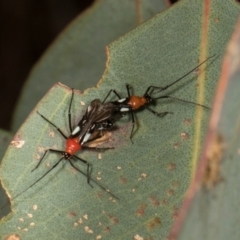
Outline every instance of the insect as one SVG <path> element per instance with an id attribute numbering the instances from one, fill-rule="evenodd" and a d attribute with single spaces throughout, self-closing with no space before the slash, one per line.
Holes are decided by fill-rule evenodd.
<path id="1" fill-rule="evenodd" d="M 194 71 L 203 64 L 211 58 L 212 58 L 216 55 L 214 55 L 208 58 L 197 66 L 181 77 L 170 84 L 163 87 L 153 86 L 149 86 L 143 95 L 143 96 L 130 95 L 130 85 L 126 83 L 126 87 L 128 96 L 127 98 L 123 98 L 118 94 L 116 90 L 112 89 L 109 91 L 103 102 L 104 103 L 105 103 L 107 99 L 112 92 L 117 96 L 119 100 L 111 102 L 115 107 L 114 110 L 114 114 L 119 113 L 117 114 L 122 113 L 124 116 L 124 113 L 128 112 L 131 114 L 132 124 L 132 128 L 130 138 L 132 141 L 132 138 L 134 130 L 135 121 L 134 112 L 135 111 L 144 107 L 145 108 L 149 111 L 155 115 L 159 117 L 163 117 L 168 114 L 173 112 L 161 112 L 159 113 L 150 108 L 148 105 L 155 102 L 155 100 L 160 99 L 169 98 L 180 101 L 200 106 L 207 109 L 211 109 L 210 108 L 201 104 L 196 103 L 189 101 L 177 98 L 167 95 L 165 95 L 157 97 L 152 97 L 152 94 L 154 90 L 158 90 L 158 92 L 162 92 L 166 90 L 175 84 Z"/>
<path id="2" fill-rule="evenodd" d="M 96 131 L 110 129 L 113 125 L 112 121 L 109 119 L 112 115 L 115 110 L 115 105 L 111 103 L 103 103 L 98 99 L 94 99 L 90 104 L 87 109 L 84 115 L 73 131 L 71 131 L 71 138 L 75 138 L 76 137 L 81 144 L 81 145 L 88 141 L 88 140 L 93 132 Z"/>
<path id="3" fill-rule="evenodd" d="M 93 186 L 90 184 L 90 180 L 91 181 L 97 184 L 98 186 L 109 194 L 116 199 L 118 199 L 115 195 L 110 192 L 106 190 L 106 188 L 101 185 L 95 180 L 90 177 L 90 163 L 83 159 L 75 155 L 74 154 L 78 151 L 82 150 L 83 149 L 92 149 L 103 150 L 114 149 L 112 148 L 104 148 L 90 147 L 82 145 L 79 141 L 79 137 L 71 134 L 68 138 L 62 131 L 62 130 L 44 116 L 38 112 L 37 112 L 42 118 L 56 129 L 62 136 L 66 141 L 65 150 L 47 149 L 34 169 L 32 169 L 32 172 L 38 168 L 44 159 L 47 153 L 50 152 L 61 154 L 62 156 L 52 167 L 37 180 L 27 188 L 12 198 L 11 200 L 13 200 L 25 192 L 36 184 L 55 168 L 57 167 L 59 163 L 63 160 L 68 160 L 71 166 L 76 170 L 82 174 L 87 177 L 87 181 L 90 186 L 92 187 Z M 87 165 L 87 174 L 82 171 L 73 164 L 72 160 L 77 160 L 82 162 Z M 73 99 L 74 93 L 73 88 L 72 91 L 72 96 L 70 102 L 68 111 L 69 129 L 72 130 L 71 115 L 71 107 Z M 87 125 L 86 124 L 84 120 L 83 123 L 83 127 Z M 8 203 L 7 202 L 1 209 L 5 207 Z M 98 127 L 100 128 L 100 124 Z M 84 134 L 82 137 L 84 138 Z M 98 138 L 97 136 L 95 139 Z M 90 119 L 91 121 L 91 116 Z M 92 141 L 94 140 L 93 138 Z"/>

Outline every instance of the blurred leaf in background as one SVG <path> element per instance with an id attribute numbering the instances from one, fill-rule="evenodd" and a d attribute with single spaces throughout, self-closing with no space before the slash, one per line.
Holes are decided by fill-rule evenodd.
<path id="1" fill-rule="evenodd" d="M 93 87 L 100 79 L 104 71 L 106 63 L 106 46 L 119 37 L 132 29 L 142 22 L 166 8 L 165 1 L 153 0 L 139 1 L 123 1 L 101 0 L 95 3 L 92 7 L 73 21 L 68 27 L 49 48 L 32 70 L 24 88 L 17 106 L 13 121 L 13 130 L 17 130 L 32 109 L 54 83 L 61 82 L 82 91 L 89 87 Z"/>

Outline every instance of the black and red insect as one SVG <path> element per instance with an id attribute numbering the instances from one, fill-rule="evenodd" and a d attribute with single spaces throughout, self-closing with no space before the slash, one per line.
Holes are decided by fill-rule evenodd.
<path id="1" fill-rule="evenodd" d="M 116 90 L 112 89 L 109 91 L 106 97 L 103 102 L 103 104 L 104 104 L 109 96 L 112 92 L 120 99 L 116 101 L 109 102 L 107 103 L 111 103 L 115 106 L 114 108 L 113 115 L 110 117 L 112 118 L 114 114 L 120 114 L 124 115 L 124 113 L 128 112 L 131 114 L 132 122 L 132 128 L 130 138 L 131 140 L 133 135 L 135 122 L 134 111 L 138 110 L 142 108 L 146 108 L 149 111 L 155 115 L 159 117 L 163 117 L 169 113 L 173 113 L 171 112 L 161 112 L 159 113 L 150 108 L 149 105 L 153 103 L 158 99 L 161 99 L 168 98 L 188 103 L 193 104 L 207 109 L 211 109 L 210 108 L 204 105 L 181 99 L 172 96 L 166 95 L 155 97 L 153 97 L 153 94 L 154 90 L 158 90 L 158 92 L 162 92 L 166 90 L 200 67 L 203 64 L 207 61 L 215 56 L 215 54 L 204 61 L 184 75 L 170 84 L 169 84 L 164 87 L 153 86 L 149 86 L 143 95 L 143 96 L 130 95 L 130 85 L 126 83 L 126 87 L 128 96 L 129 97 L 123 98 L 118 94 Z"/>
<path id="2" fill-rule="evenodd" d="M 91 147 L 84 145 L 89 140 L 86 140 L 82 145 L 79 139 L 86 139 L 84 134 L 79 138 L 79 135 L 76 134 L 77 130 L 75 134 L 72 134 L 68 137 L 64 134 L 62 130 L 44 116 L 38 112 L 37 112 L 40 116 L 57 130 L 62 136 L 66 140 L 65 149 L 61 150 L 52 149 L 50 148 L 46 150 L 36 166 L 32 171 L 36 170 L 40 165 L 45 158 L 46 154 L 49 152 L 61 154 L 62 156 L 52 167 L 37 180 L 27 188 L 12 198 L 12 201 L 25 192 L 36 184 L 54 169 L 55 169 L 62 160 L 67 160 L 73 168 L 82 174 L 87 177 L 87 181 L 90 186 L 92 186 L 90 182 L 91 181 L 98 185 L 102 189 L 116 199 L 119 199 L 110 192 L 106 190 L 106 188 L 101 185 L 95 180 L 90 177 L 90 163 L 83 159 L 75 155 L 75 153 L 83 149 L 103 150 L 114 149 L 112 148 L 105 148 Z M 85 133 L 89 135 L 88 139 L 89 139 L 91 135 L 95 129 L 85 121 L 79 121 L 83 124 L 77 126 L 81 129 L 84 129 L 84 127 L 88 126 Z M 85 173 L 77 167 L 74 164 L 72 160 L 80 161 L 87 165 L 87 173 Z M 69 128 L 72 132 L 71 113 L 71 109 L 74 93 L 72 89 L 72 94 L 69 106 L 68 112 Z M 92 101 L 88 109 L 82 119 L 86 119 L 86 113 L 90 114 L 90 110 L 93 110 L 96 105 L 96 101 Z M 96 128 L 102 128 L 101 124 L 97 125 L 96 124 Z M 90 139 L 89 141 L 93 141 L 98 138 L 98 136 L 93 139 Z M 95 115 L 91 115 L 87 120 L 91 121 L 91 117 Z M 102 105 L 101 101 L 99 105 Z M 4 205 L 1 209 L 6 206 Z"/>

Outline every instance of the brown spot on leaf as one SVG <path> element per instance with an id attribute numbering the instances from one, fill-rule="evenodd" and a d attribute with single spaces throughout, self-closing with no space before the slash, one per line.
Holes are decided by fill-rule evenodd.
<path id="1" fill-rule="evenodd" d="M 73 218 L 71 217 L 76 217 L 78 215 L 74 212 L 69 212 L 68 215 L 68 217 Z"/>
<path id="2" fill-rule="evenodd" d="M 169 197 L 173 195 L 174 194 L 174 190 L 173 189 L 169 189 L 167 192 L 167 196 Z"/>
<path id="3" fill-rule="evenodd" d="M 208 164 L 205 170 L 203 181 L 204 186 L 208 189 L 209 189 L 215 186 L 222 178 L 220 175 L 220 171 L 221 163 L 222 156 L 225 148 L 225 143 L 224 145 L 223 139 L 220 135 L 216 135 L 211 147 L 207 153 Z"/>
<path id="4" fill-rule="evenodd" d="M 175 143 L 173 147 L 175 148 L 173 149 L 178 149 L 180 145 L 179 143 Z"/>
<path id="5" fill-rule="evenodd" d="M 127 183 L 127 179 L 125 177 L 121 176 L 120 178 L 120 182 L 123 184 L 126 184 Z"/>
<path id="6" fill-rule="evenodd" d="M 117 217 L 113 215 L 109 215 L 109 217 L 113 224 L 118 224 L 119 222 L 118 218 Z"/>
<path id="7" fill-rule="evenodd" d="M 108 226 L 104 228 L 104 231 L 108 233 L 109 233 L 111 229 L 110 228 L 109 226 Z"/>
<path id="8" fill-rule="evenodd" d="M 172 183 L 172 184 L 173 189 L 177 190 L 175 189 L 179 188 L 180 184 L 179 182 L 175 181 Z"/>
<path id="9" fill-rule="evenodd" d="M 170 163 L 167 167 L 168 170 L 171 171 L 176 169 L 176 164 L 172 163 Z"/>
<path id="10" fill-rule="evenodd" d="M 174 220 L 178 217 L 179 209 L 175 207 L 173 207 L 173 214 L 172 215 Z"/>
<path id="11" fill-rule="evenodd" d="M 188 134 L 184 132 L 182 134 L 181 132 L 181 137 L 184 141 L 185 140 L 189 139 L 189 134 Z"/>
<path id="12" fill-rule="evenodd" d="M 150 196 L 150 200 L 152 203 L 154 207 L 156 207 L 160 205 L 160 201 L 158 200 L 156 196 Z"/>
<path id="13" fill-rule="evenodd" d="M 191 121 L 190 119 L 185 119 L 184 122 L 185 125 L 190 125 Z"/>
<path id="14" fill-rule="evenodd" d="M 164 200 L 160 201 L 160 205 L 167 205 L 168 203 L 166 199 L 162 199 Z"/>
<path id="15" fill-rule="evenodd" d="M 159 217 L 155 217 L 147 223 L 147 228 L 150 230 L 152 230 L 161 225 L 161 221 Z"/>
<path id="16" fill-rule="evenodd" d="M 136 213 L 138 216 L 142 216 L 146 213 L 145 212 L 147 206 L 144 202 L 144 204 L 141 204 L 139 208 L 137 209 Z"/>

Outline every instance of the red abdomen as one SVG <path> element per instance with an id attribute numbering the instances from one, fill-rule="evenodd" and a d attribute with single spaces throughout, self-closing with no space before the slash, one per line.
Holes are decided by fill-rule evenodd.
<path id="1" fill-rule="evenodd" d="M 69 153 L 70 155 L 74 155 L 77 151 L 81 150 L 82 147 L 81 146 L 79 142 L 79 139 L 77 138 L 70 138 L 66 140 L 66 145 L 65 152 Z"/>

